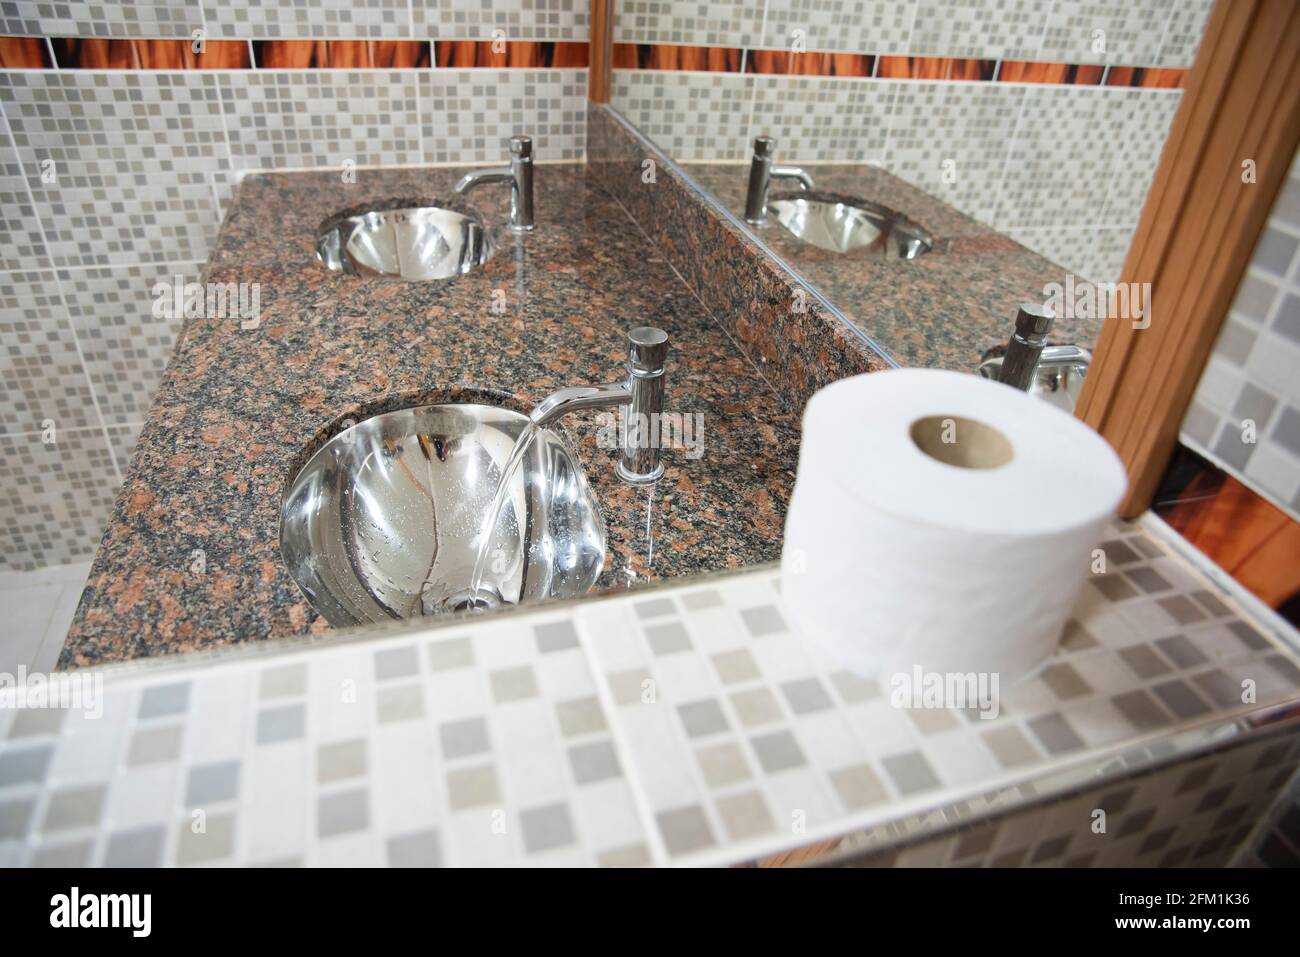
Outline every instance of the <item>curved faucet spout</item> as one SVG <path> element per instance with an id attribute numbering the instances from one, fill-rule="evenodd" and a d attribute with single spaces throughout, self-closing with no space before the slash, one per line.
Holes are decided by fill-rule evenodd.
<path id="1" fill-rule="evenodd" d="M 531 137 L 515 136 L 510 139 L 510 166 L 475 170 L 462 177 L 454 187 L 455 193 L 459 195 L 481 184 L 510 181 L 511 187 L 510 228 L 517 232 L 528 232 L 534 228 L 532 142 Z"/>
<path id="2" fill-rule="evenodd" d="M 455 194 L 463 194 L 472 188 L 481 184 L 502 181 L 513 180 L 513 174 L 509 167 L 499 168 L 482 169 L 472 171 L 463 176 L 455 185 L 454 190 Z"/>
<path id="3" fill-rule="evenodd" d="M 632 393 L 628 381 L 590 386 L 574 386 L 562 388 L 542 399 L 530 414 L 530 421 L 539 428 L 548 427 L 564 415 L 576 411 L 611 407 L 631 403 Z"/>
<path id="4" fill-rule="evenodd" d="M 798 167 L 773 165 L 775 140 L 767 136 L 760 136 L 755 139 L 747 192 L 745 216 L 746 221 L 755 225 L 763 225 L 767 220 L 767 201 L 769 185 L 772 179 L 796 179 L 805 191 L 813 190 L 813 180 L 807 172 Z"/>
<path id="5" fill-rule="evenodd" d="M 779 178 L 794 179 L 798 181 L 804 190 L 811 191 L 814 187 L 813 181 L 810 175 L 802 169 L 797 167 L 773 166 L 770 170 L 770 178 Z"/>

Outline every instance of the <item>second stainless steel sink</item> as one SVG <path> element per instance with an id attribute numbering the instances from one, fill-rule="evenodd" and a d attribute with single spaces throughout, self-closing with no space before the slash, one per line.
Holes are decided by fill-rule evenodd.
<path id="1" fill-rule="evenodd" d="M 469 271 L 487 261 L 493 253 L 492 238 L 479 219 L 470 213 L 437 206 L 411 206 L 408 201 L 399 201 L 390 208 L 382 205 L 369 210 L 341 215 L 326 223 L 316 241 L 317 256 L 328 269 L 348 274 L 390 277 L 410 281 L 446 279 Z"/>
<path id="2" fill-rule="evenodd" d="M 887 259 L 913 259 L 932 249 L 933 239 L 926 231 L 900 214 L 883 206 L 863 200 L 852 200 L 816 193 L 805 193 L 769 200 L 768 209 L 782 226 L 798 239 L 825 250 L 841 253 L 867 248 L 874 250 Z"/>
<path id="3" fill-rule="evenodd" d="M 343 626 L 577 595 L 589 590 L 603 567 L 606 539 L 602 515 L 579 462 L 559 433 L 541 428 L 507 486 L 504 505 L 493 528 L 486 527 L 502 470 L 529 418 L 517 412 L 484 404 L 444 404 L 416 407 L 378 415 L 335 435 L 311 458 L 294 479 L 282 505 L 280 545 L 288 570 L 315 609 L 334 625 Z M 479 547 L 486 534 L 489 548 L 479 591 L 469 589 Z"/>

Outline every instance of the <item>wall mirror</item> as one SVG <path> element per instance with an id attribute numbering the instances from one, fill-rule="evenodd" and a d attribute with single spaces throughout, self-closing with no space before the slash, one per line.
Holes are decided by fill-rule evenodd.
<path id="1" fill-rule="evenodd" d="M 676 161 L 900 365 L 973 370 L 1008 340 L 1020 301 L 1048 301 L 1059 290 L 1053 343 L 1091 348 L 1101 327 L 1094 285 L 1117 281 L 1212 4 L 1209 0 L 1105 0 L 1088 4 L 1026 0 L 855 2 L 848 0 L 762 0 L 709 5 L 709 17 L 685 16 L 679 3 L 646 1 L 614 4 L 610 104 Z M 770 180 L 749 187 L 756 153 Z M 1139 287 L 1124 307 L 1139 315 L 1145 307 Z"/>

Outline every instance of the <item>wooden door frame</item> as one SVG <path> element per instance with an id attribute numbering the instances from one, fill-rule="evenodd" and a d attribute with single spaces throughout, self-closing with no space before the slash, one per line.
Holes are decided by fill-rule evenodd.
<path id="1" fill-rule="evenodd" d="M 596 103 L 609 103 L 612 80 L 612 41 L 614 17 L 614 0 L 591 0 L 589 22 L 589 61 L 588 99 Z"/>
<path id="2" fill-rule="evenodd" d="M 1147 509 L 1173 451 L 1182 422 L 1222 324 L 1300 143 L 1300 4 L 1294 0 L 1216 0 L 1122 270 L 1121 282 L 1150 283 L 1147 318 L 1138 322 L 1111 316 L 1105 323 L 1075 413 L 1110 442 L 1125 463 L 1131 484 L 1120 514 L 1131 519 Z"/>

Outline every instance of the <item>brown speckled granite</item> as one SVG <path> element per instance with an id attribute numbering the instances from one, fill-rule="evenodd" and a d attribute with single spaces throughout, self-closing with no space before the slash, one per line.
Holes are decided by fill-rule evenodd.
<path id="1" fill-rule="evenodd" d="M 482 186 L 469 199 L 498 232 L 496 256 L 475 271 L 447 282 L 413 284 L 330 274 L 314 260 L 313 243 L 320 224 L 340 209 L 399 196 L 448 197 L 461 169 L 363 171 L 346 187 L 335 172 L 251 176 L 240 185 L 204 277 L 211 282 L 261 282 L 260 327 L 242 331 L 236 318 L 188 320 L 145 425 L 61 657 L 60 668 L 329 630 L 301 596 L 280 559 L 277 536 L 281 498 L 308 446 L 334 433 L 342 420 L 405 404 L 492 395 L 501 403 L 524 409 L 557 387 L 617 378 L 625 357 L 625 328 L 648 323 L 665 327 L 672 337 L 669 370 L 670 409 L 705 414 L 705 454 L 695 461 L 670 451 L 665 477 L 651 489 L 635 489 L 614 477 L 615 452 L 598 448 L 595 415 L 571 415 L 564 423 L 604 509 L 610 547 L 600 587 L 772 560 L 778 556 L 784 514 L 797 460 L 797 418 L 779 411 L 778 398 L 613 200 L 593 186 L 581 166 L 540 166 L 537 171 L 537 231 L 520 239 L 499 228 L 506 220 L 508 188 Z M 500 316 L 491 309 L 495 290 L 504 292 L 510 311 Z M 195 551 L 202 550 L 204 569 L 195 571 Z"/>
<path id="2" fill-rule="evenodd" d="M 1065 283 L 1066 270 L 876 166 L 845 164 L 807 165 L 817 192 L 859 197 L 887 206 L 924 227 L 935 239 L 935 249 L 911 261 L 887 261 L 868 249 L 839 254 L 798 241 L 773 218 L 755 230 L 767 245 L 813 285 L 902 366 L 976 371 L 981 354 L 991 346 L 1007 344 L 1019 303 L 1042 300 L 1045 282 Z M 748 177 L 748 164 L 683 164 L 684 170 L 737 216 L 743 216 Z M 1051 341 L 1092 347 L 1100 328 L 1100 320 L 1059 318 L 1054 325 Z M 798 194 L 779 181 L 772 184 L 768 200 Z"/>
<path id="3" fill-rule="evenodd" d="M 865 336 L 824 307 L 815 292 L 784 268 L 709 203 L 702 201 L 694 187 L 675 170 L 666 156 L 609 107 L 588 104 L 588 161 L 598 179 L 633 216 L 716 318 L 794 410 L 801 410 L 811 394 L 822 386 L 846 376 L 889 368 L 895 363 L 875 350 Z M 645 160 L 654 160 L 654 182 L 647 182 Z"/>

